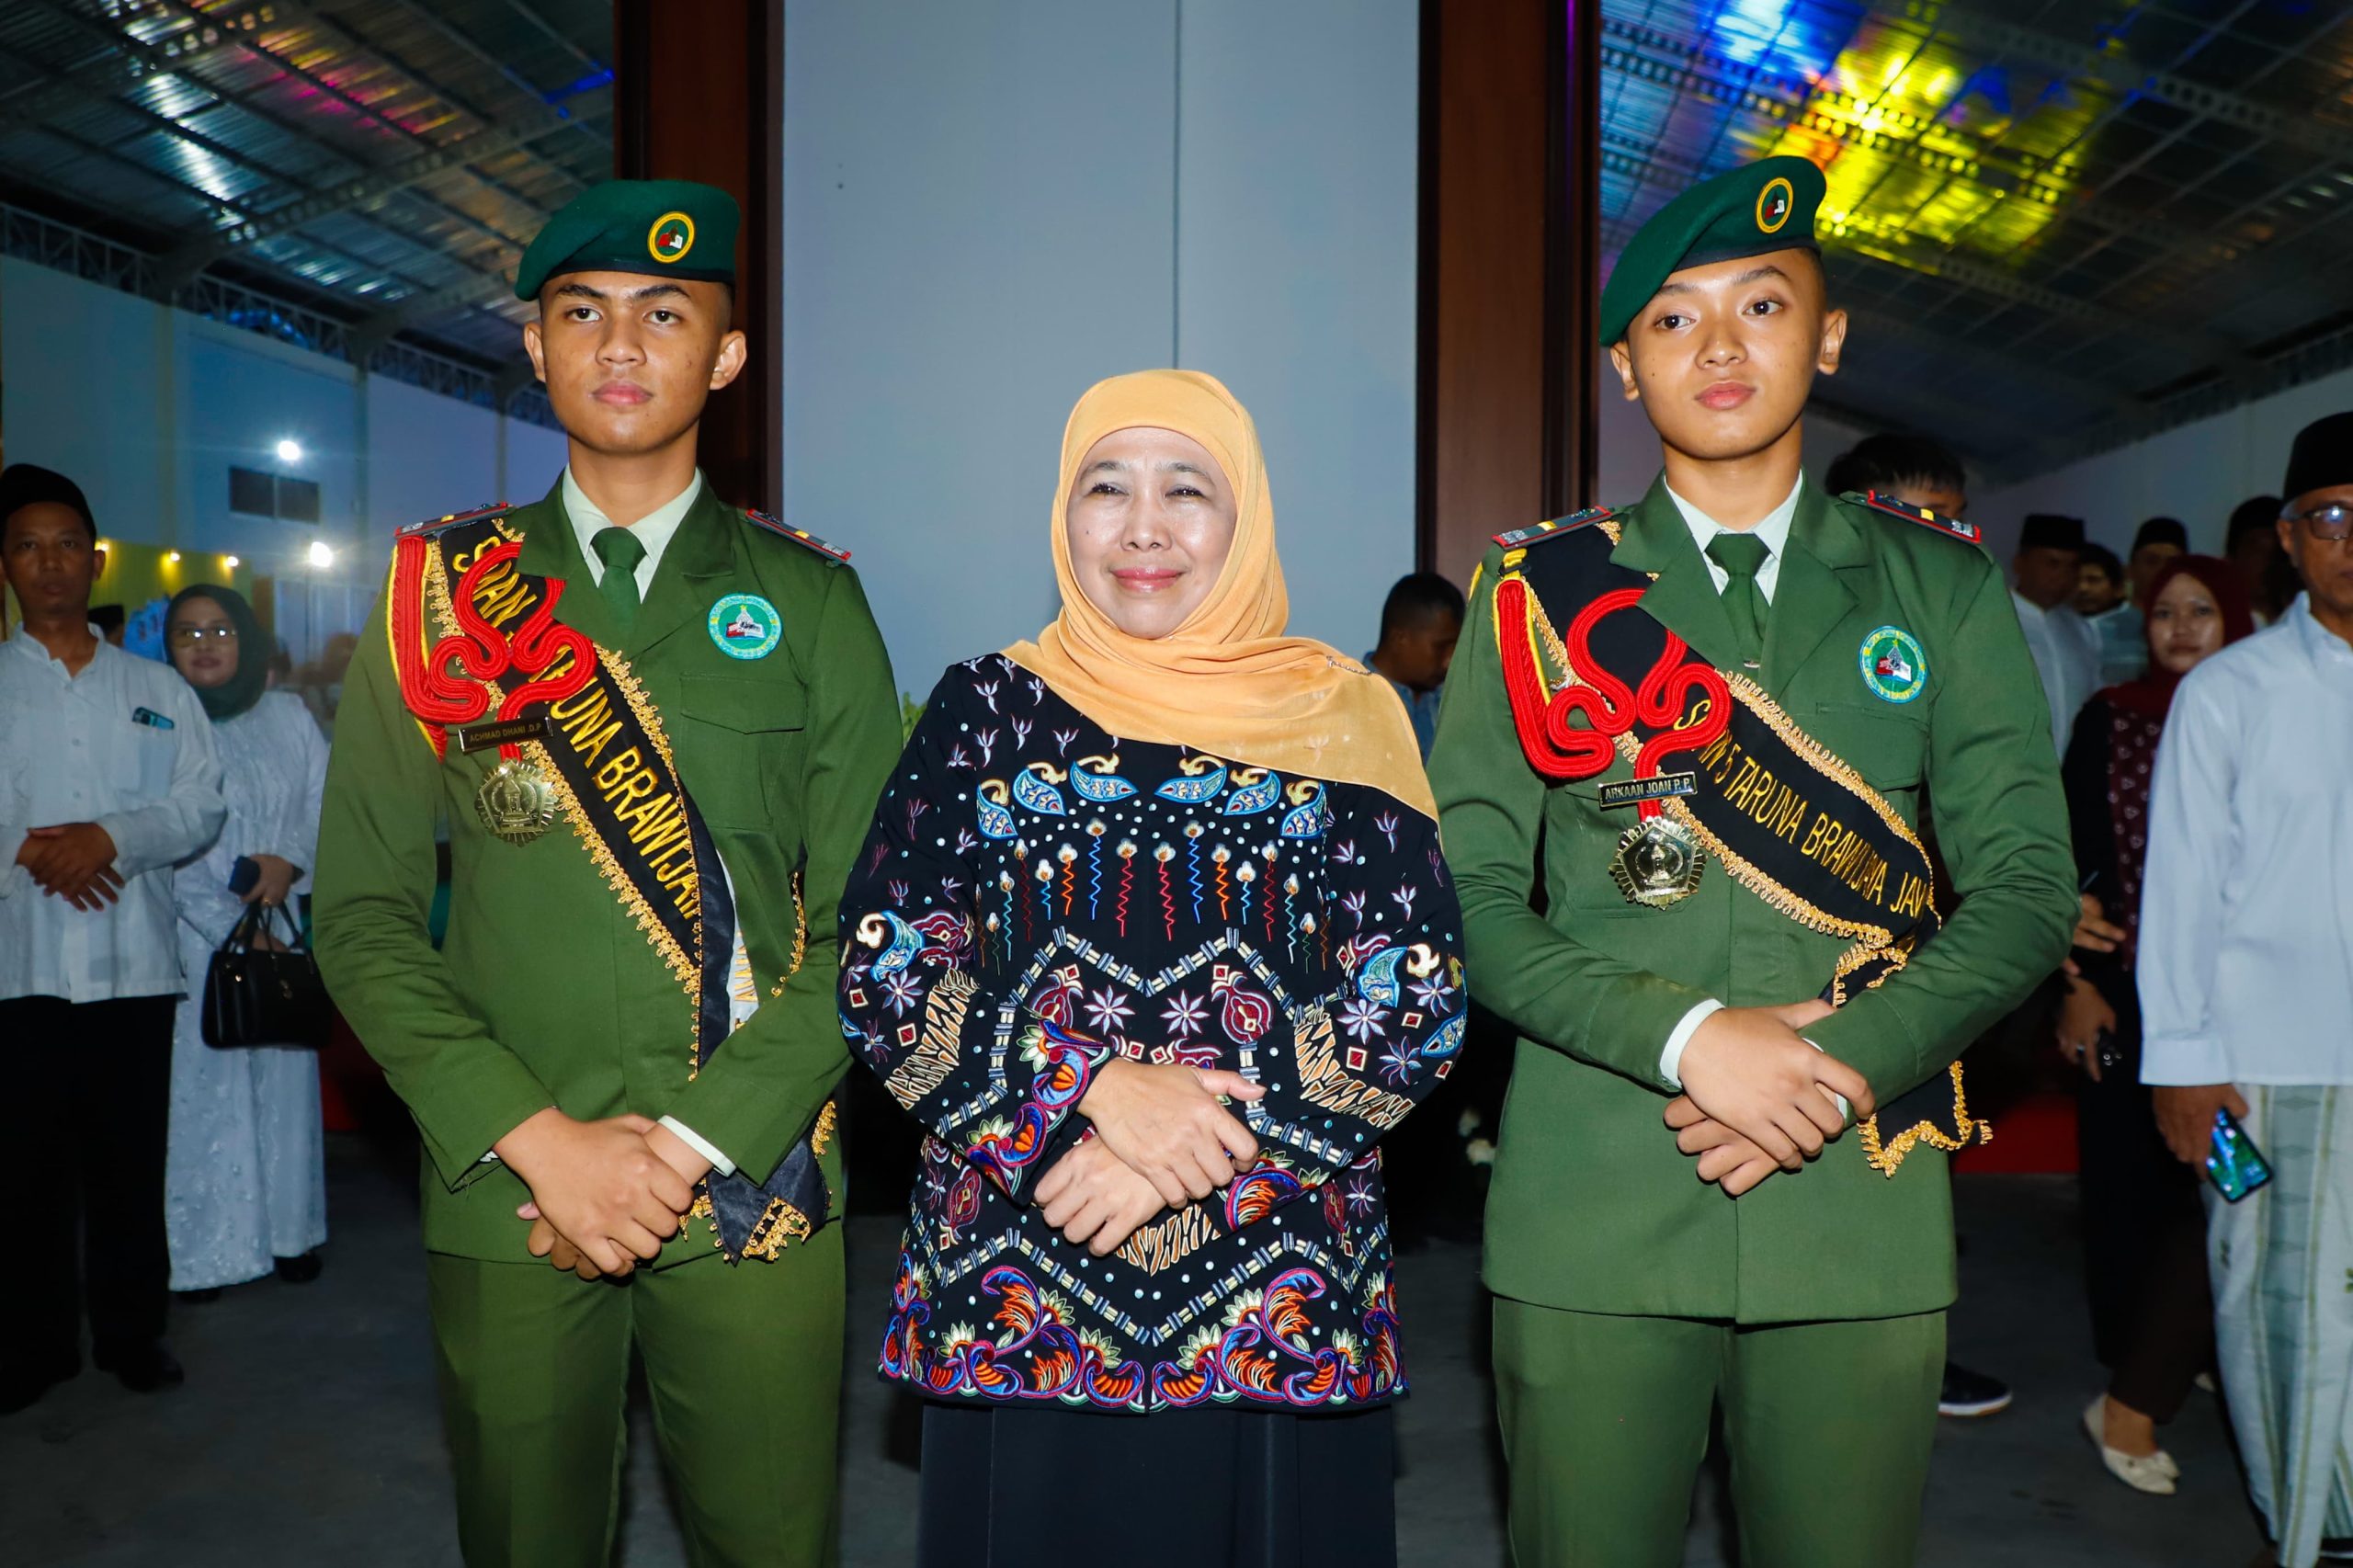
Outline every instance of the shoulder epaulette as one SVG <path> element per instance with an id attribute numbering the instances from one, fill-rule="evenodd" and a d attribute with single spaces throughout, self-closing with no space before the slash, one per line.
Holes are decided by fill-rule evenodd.
<path id="1" fill-rule="evenodd" d="M 801 545 L 822 555 L 839 562 L 847 563 L 850 558 L 850 551 L 835 547 L 801 529 L 792 527 L 767 514 L 755 509 L 745 508 L 743 513 L 747 520 L 774 534 Z"/>
<path id="2" fill-rule="evenodd" d="M 1516 548 L 1570 532 L 1611 518 L 1615 512 L 1609 507 L 1592 507 L 1558 519 L 1550 520 L 1493 536 L 1494 542 L 1507 549 Z"/>
<path id="3" fill-rule="evenodd" d="M 1949 537 L 1972 544 L 1983 544 L 1982 530 L 1975 525 L 1924 508 L 1914 506 L 1874 491 L 1863 493 L 1847 493 L 1843 498 L 1878 511 L 1927 528 Z"/>
<path id="4" fill-rule="evenodd" d="M 501 516 L 515 509 L 511 505 L 504 503 L 484 503 L 471 510 L 422 520 L 401 528 L 397 531 L 397 537 L 430 534 L 458 524 L 476 522 Z"/>

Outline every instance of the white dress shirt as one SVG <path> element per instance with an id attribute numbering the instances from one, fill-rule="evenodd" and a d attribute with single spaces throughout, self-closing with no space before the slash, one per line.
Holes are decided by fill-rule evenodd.
<path id="1" fill-rule="evenodd" d="M 1749 529 L 1733 529 L 1719 523 L 1676 493 L 1670 486 L 1665 489 L 1684 521 L 1720 596 L 1730 581 L 1729 574 L 1706 552 L 1717 536 L 1744 531 L 1762 540 L 1770 552 L 1757 571 L 1756 585 L 1767 604 L 1771 604 L 1777 588 L 1779 569 L 1804 483 L 1802 472 L 1787 497 Z"/>
<path id="2" fill-rule="evenodd" d="M 699 471 L 680 494 L 627 528 L 646 551 L 633 572 L 641 601 L 649 593 L 662 557 L 704 483 Z M 592 541 L 596 533 L 614 524 L 581 489 L 567 464 L 561 483 L 564 510 L 572 524 L 592 584 L 600 585 L 606 568 Z M 665 1115 L 659 1121 L 726 1176 L 734 1174 L 735 1165 L 727 1155 L 675 1118 Z M 732 1027 L 740 1027 L 757 1007 L 757 987 L 730 983 Z M 748 958 L 738 922 L 730 977 L 749 974 Z M 720 869 L 733 903 L 733 881 L 722 860 Z"/>
<path id="3" fill-rule="evenodd" d="M 2353 646 L 2321 625 L 2301 596 L 2272 628 L 2214 654 L 2180 683 L 2165 729 L 2154 776 L 2135 971 L 2143 1014 L 2143 1080 L 2153 1085 L 2353 1085 L 2353 821 L 2347 821 L 2347 778 L 2353 778 Z"/>
<path id="4" fill-rule="evenodd" d="M 2013 588 L 2012 597 L 2029 651 L 2041 679 L 2052 717 L 2052 733 L 2056 754 L 2064 756 L 2074 722 L 2085 701 L 2099 687 L 2101 680 L 2101 644 L 2099 631 L 2070 606 L 2062 605 L 2047 610 L 2020 597 Z"/>
<path id="5" fill-rule="evenodd" d="M 699 471 L 680 494 L 627 528 L 646 551 L 633 573 L 642 602 L 651 588 L 660 559 L 704 484 Z M 595 534 L 614 524 L 582 490 L 567 465 L 562 476 L 561 486 L 564 509 L 571 521 L 592 583 L 600 585 L 605 568 L 592 543 Z"/>
<path id="6" fill-rule="evenodd" d="M 1758 590 L 1769 607 L 1778 584 L 1778 574 L 1804 481 L 1802 472 L 1786 498 L 1749 529 L 1733 529 L 1719 523 L 1668 487 L 1666 492 L 1680 514 L 1720 595 L 1730 583 L 1730 574 L 1707 554 L 1708 546 L 1722 533 L 1747 532 L 1764 540 L 1769 552 L 1756 575 Z M 1679 1063 L 1690 1039 L 1704 1021 L 1727 1005 L 1711 997 L 1694 1006 L 1678 1022 L 1665 1043 L 1660 1061 L 1661 1076 L 1680 1086 Z M 1843 1096 L 1838 1098 L 1842 1112 L 1847 1108 Z"/>
<path id="7" fill-rule="evenodd" d="M 132 997 L 178 995 L 185 990 L 175 940 L 172 866 L 205 848 L 225 820 L 221 770 L 210 724 L 194 691 L 174 668 L 99 642 L 90 662 L 74 675 L 36 639 L 21 630 L 0 645 L 0 999 L 53 995 L 78 1004 Z M 40 889 L 16 858 L 33 827 L 96 822 L 116 845 L 115 869 L 124 880 L 117 901 L 97 911 L 84 911 Z"/>

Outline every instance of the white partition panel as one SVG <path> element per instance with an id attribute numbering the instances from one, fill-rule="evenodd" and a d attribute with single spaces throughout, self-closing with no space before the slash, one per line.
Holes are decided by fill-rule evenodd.
<path id="1" fill-rule="evenodd" d="M 1416 8 L 1406 0 L 1292 0 L 1252 6 L 1238 0 L 1006 0 L 982 7 L 931 0 L 798 0 L 787 12 L 785 137 L 785 504 L 791 520 L 853 551 L 904 687 L 921 696 L 944 664 L 1034 632 L 1054 605 L 1046 540 L 1061 426 L 1075 396 L 1101 375 L 1176 362 L 1221 374 L 1252 407 L 1267 437 L 1298 628 L 1358 651 L 1370 643 L 1381 591 L 1412 562 Z"/>
<path id="2" fill-rule="evenodd" d="M 1253 411 L 1267 451 L 1296 631 L 1328 640 L 1353 655 L 1373 646 L 1381 600 L 1395 578 L 1413 569 L 1415 463 L 1419 5 L 1410 0 L 1184 0 L 1179 113 L 1176 329 L 1181 362 L 1220 375 Z"/>

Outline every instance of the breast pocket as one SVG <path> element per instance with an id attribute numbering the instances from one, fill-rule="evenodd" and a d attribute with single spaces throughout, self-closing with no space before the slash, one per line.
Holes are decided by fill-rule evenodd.
<path id="1" fill-rule="evenodd" d="M 142 801 L 153 803 L 169 797 L 178 750 L 176 733 L 153 726 L 133 723 L 139 791 Z"/>
<path id="2" fill-rule="evenodd" d="M 1874 700 L 1819 703 L 1803 722 L 1811 736 L 1859 774 L 1866 782 L 1882 793 L 1913 791 L 1920 785 L 1927 768 L 1930 714 L 1926 704 L 1901 705 Z"/>
<path id="3" fill-rule="evenodd" d="M 1561 881 L 1558 894 L 1548 893 L 1554 906 L 1578 925 L 1608 926 L 1619 922 L 1662 922 L 1684 905 L 1655 907 L 1634 903 L 1622 896 L 1610 872 L 1621 836 L 1641 821 L 1636 806 L 1607 807 L 1602 792 L 1604 778 L 1566 782 L 1557 787 L 1547 812 L 1545 854 L 1549 869 Z M 1607 949 L 1620 932 L 1596 937 L 1595 944 Z"/>
<path id="4" fill-rule="evenodd" d="M 681 680 L 682 722 L 675 737 L 679 770 L 690 796 L 709 824 L 740 831 L 773 832 L 796 805 L 806 718 L 805 690 L 794 680 L 721 674 L 688 674 Z"/>

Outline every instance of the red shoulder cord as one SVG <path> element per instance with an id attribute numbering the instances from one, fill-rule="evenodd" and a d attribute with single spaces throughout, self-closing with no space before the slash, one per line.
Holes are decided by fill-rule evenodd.
<path id="1" fill-rule="evenodd" d="M 479 612 L 475 593 L 487 575 L 520 556 L 520 542 L 506 540 L 483 551 L 461 575 L 451 607 L 461 631 L 426 649 L 423 585 L 431 543 L 417 534 L 397 541 L 391 615 L 398 683 L 405 704 L 419 720 L 435 727 L 437 744 L 448 725 L 472 723 L 491 710 L 490 683 L 512 668 L 538 677 L 508 692 L 497 710 L 500 720 L 517 719 L 532 702 L 559 701 L 576 694 L 593 678 L 595 649 L 587 636 L 553 619 L 565 585 L 550 578 L 542 600 L 511 640 Z M 519 758 L 519 744 L 508 742 L 498 748 L 505 760 Z M 565 654 L 571 655 L 552 676 L 545 673 Z"/>
<path id="2" fill-rule="evenodd" d="M 1703 749 L 1723 734 L 1730 719 L 1730 692 L 1723 675 L 1703 663 L 1688 661 L 1688 644 L 1670 631 L 1660 654 L 1638 688 L 1631 688 L 1600 665 L 1591 652 L 1591 636 L 1607 616 L 1634 608 L 1645 590 L 1632 587 L 1613 590 L 1591 599 L 1572 620 L 1563 638 L 1574 675 L 1585 679 L 1550 693 L 1535 645 L 1534 600 L 1526 582 L 1515 574 L 1497 582 L 1495 602 L 1503 675 L 1516 731 L 1530 765 L 1543 777 L 1558 781 L 1582 780 L 1605 772 L 1617 757 L 1616 740 L 1639 722 L 1656 732 L 1638 748 L 1632 770 L 1637 779 L 1655 778 L 1667 756 Z M 1697 722 L 1678 729 L 1695 691 L 1708 699 Z M 1637 809 L 1643 821 L 1659 814 L 1663 802 L 1644 800 Z"/>

